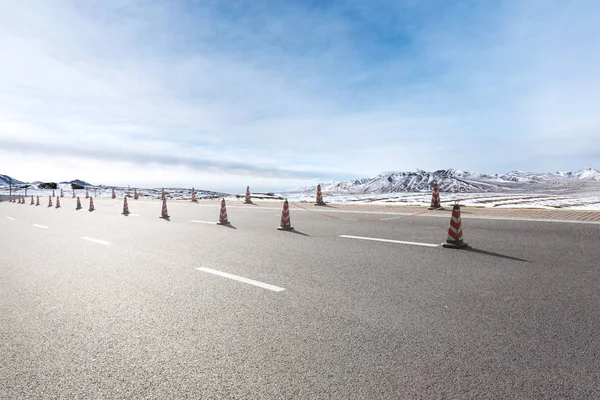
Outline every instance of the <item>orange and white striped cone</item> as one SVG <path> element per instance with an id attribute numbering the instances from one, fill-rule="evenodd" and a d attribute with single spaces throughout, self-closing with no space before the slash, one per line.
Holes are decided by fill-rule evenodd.
<path id="1" fill-rule="evenodd" d="M 31 198 L 30 205 L 34 205 L 35 204 L 34 201 L 34 197 L 32 194 Z"/>
<path id="2" fill-rule="evenodd" d="M 291 225 L 290 215 L 289 208 L 288 200 L 286 199 L 284 202 L 283 207 L 280 225 L 277 229 L 280 230 L 292 230 L 294 229 Z"/>
<path id="3" fill-rule="evenodd" d="M 431 204 L 428 210 L 440 209 L 441 207 L 440 201 L 439 188 L 437 184 L 434 184 L 433 189 L 432 195 Z"/>
<path id="4" fill-rule="evenodd" d="M 73 189 L 72 196 L 73 199 L 77 198 L 76 197 L 76 193 L 75 189 Z"/>
<path id="5" fill-rule="evenodd" d="M 116 198 L 115 190 L 113 187 L 112 192 L 111 198 L 114 199 Z"/>
<path id="6" fill-rule="evenodd" d="M 19 196 L 18 203 L 19 204 L 23 204 L 23 196 Z"/>
<path id="7" fill-rule="evenodd" d="M 89 207 L 88 211 L 91 212 L 95 210 L 94 206 L 93 197 L 90 197 Z"/>
<path id="8" fill-rule="evenodd" d="M 166 199 L 163 199 L 162 201 L 162 205 L 161 216 L 158 218 L 169 220 L 170 216 L 168 215 L 167 204 Z"/>
<path id="9" fill-rule="evenodd" d="M 221 206 L 219 221 L 219 222 L 216 223 L 219 225 L 230 225 L 230 223 L 228 220 L 227 212 L 226 208 L 226 204 L 225 199 L 222 199 Z"/>
<path id="10" fill-rule="evenodd" d="M 64 193 L 62 188 L 61 187 L 60 193 L 60 197 L 63 198 L 64 198 Z"/>
<path id="11" fill-rule="evenodd" d="M 194 188 L 192 188 L 191 197 L 191 202 L 197 202 L 196 193 Z"/>
<path id="12" fill-rule="evenodd" d="M 82 209 L 81 202 L 80 203 L 80 198 L 78 195 L 77 197 L 76 210 L 78 210 Z"/>
<path id="13" fill-rule="evenodd" d="M 49 200 L 48 207 L 52 207 L 53 206 L 52 201 L 52 196 L 49 196 Z"/>
<path id="14" fill-rule="evenodd" d="M 55 196 L 55 192 L 53 189 L 52 196 L 53 197 L 57 197 Z"/>
<path id="15" fill-rule="evenodd" d="M 442 244 L 443 247 L 448 248 L 452 248 L 459 249 L 468 247 L 468 244 L 463 241 L 463 235 L 461 219 L 460 206 L 459 204 L 455 204 L 453 208 L 450 224 L 448 231 L 448 237 L 446 242 Z"/>
<path id="16" fill-rule="evenodd" d="M 36 201 L 36 206 L 40 206 L 39 196 L 37 196 Z"/>
<path id="17" fill-rule="evenodd" d="M 130 214 L 128 206 L 127 197 L 124 197 L 123 210 L 122 215 L 128 216 Z"/>
<path id="18" fill-rule="evenodd" d="M 60 208 L 60 197 L 57 197 L 56 200 L 56 204 L 55 208 L 57 209 Z"/>
<path id="19" fill-rule="evenodd" d="M 318 183 L 317 188 L 316 201 L 315 205 L 319 206 L 323 206 L 327 204 L 323 201 L 323 199 L 322 192 L 320 183 L 319 185 Z"/>
<path id="20" fill-rule="evenodd" d="M 137 192 L 137 190 L 138 189 L 134 188 L 134 200 L 138 200 L 139 196 Z"/>
<path id="21" fill-rule="evenodd" d="M 165 190 L 163 186 L 161 196 L 161 200 L 165 200 L 166 199 L 165 194 Z"/>
<path id="22" fill-rule="evenodd" d="M 251 195 L 250 189 L 248 185 L 246 190 L 245 197 L 245 204 L 252 204 Z"/>
<path id="23" fill-rule="evenodd" d="M 85 199 L 89 199 L 89 193 L 87 188 L 85 194 Z"/>

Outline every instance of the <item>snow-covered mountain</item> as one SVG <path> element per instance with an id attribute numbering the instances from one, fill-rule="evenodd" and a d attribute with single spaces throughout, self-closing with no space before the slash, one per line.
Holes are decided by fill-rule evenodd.
<path id="1" fill-rule="evenodd" d="M 452 169 L 442 170 L 431 172 L 420 170 L 405 172 L 385 172 L 374 177 L 322 185 L 323 192 L 340 193 L 385 193 L 408 192 L 427 192 L 432 190 L 434 184 L 437 183 L 441 192 L 496 192 L 522 190 L 534 190 L 555 189 L 586 181 L 595 182 L 600 182 L 600 173 L 590 167 L 577 172 L 535 173 L 520 171 L 512 171 L 502 175 L 496 174 L 490 175 Z M 314 191 L 315 187 L 305 188 L 305 191 Z"/>
<path id="2" fill-rule="evenodd" d="M 19 185 L 24 183 L 24 182 L 17 180 L 9 176 L 0 174 L 0 185 Z"/>
<path id="3" fill-rule="evenodd" d="M 87 182 L 78 179 L 74 179 L 76 180 L 60 182 L 60 184 L 74 184 L 86 187 L 91 186 L 95 186 Z"/>

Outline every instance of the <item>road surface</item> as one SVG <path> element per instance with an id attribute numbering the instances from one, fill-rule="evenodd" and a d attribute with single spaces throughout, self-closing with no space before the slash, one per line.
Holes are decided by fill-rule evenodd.
<path id="1" fill-rule="evenodd" d="M 231 227 L 215 225 L 219 215 L 218 203 L 168 202 L 171 221 L 160 219 L 159 201 L 129 201 L 130 216 L 121 216 L 122 200 L 96 200 L 96 211 L 76 210 L 74 199 L 63 198 L 60 208 L 41 207 L 0 202 L 0 398 L 100 398 L 405 399 L 585 399 L 600 398 L 600 224 L 464 218 L 462 227 L 471 250 L 450 250 L 439 246 L 445 239 L 450 217 L 339 212 L 334 208 L 319 209 L 322 215 L 291 207 L 292 232 L 278 231 L 282 204 L 264 203 L 248 207 L 230 201 L 228 211 Z"/>

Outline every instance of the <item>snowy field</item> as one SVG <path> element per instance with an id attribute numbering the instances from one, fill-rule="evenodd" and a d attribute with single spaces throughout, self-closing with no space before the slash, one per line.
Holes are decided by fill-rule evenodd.
<path id="1" fill-rule="evenodd" d="M 562 195 L 539 194 L 525 193 L 520 194 L 510 193 L 440 193 L 441 202 L 443 206 L 452 205 L 457 199 L 461 205 L 476 207 L 499 208 L 540 208 L 549 209 L 553 208 L 591 210 L 600 210 L 600 194 L 584 195 L 586 194 Z M 371 194 L 338 194 L 324 193 L 324 201 L 331 203 L 374 204 L 407 205 L 412 206 L 425 206 L 431 203 L 431 193 L 393 193 Z M 288 193 L 287 198 L 291 201 L 315 202 L 314 196 L 306 193 Z"/>
<path id="2" fill-rule="evenodd" d="M 593 191 L 588 193 L 580 192 L 567 194 L 563 193 L 519 193 L 440 193 L 442 205 L 451 206 L 457 199 L 463 206 L 495 208 L 529 208 L 595 210 L 600 210 L 600 192 Z M 366 204 L 379 204 L 421 206 L 429 205 L 431 200 L 431 194 L 424 192 L 381 193 L 355 194 L 323 192 L 324 200 L 329 203 Z M 311 203 L 315 201 L 315 194 L 308 192 L 279 192 L 277 193 L 253 193 L 254 200 L 263 201 L 274 201 L 278 202 L 285 198 L 293 202 L 307 202 Z M 243 201 L 244 193 L 230 194 L 208 191 L 196 190 L 197 200 L 225 198 L 229 201 Z M 191 200 L 191 188 L 165 188 L 165 195 L 168 200 Z M 54 190 L 54 194 L 59 195 L 61 187 L 65 197 L 73 197 L 73 193 L 81 198 L 85 198 L 86 189 L 72 190 L 69 184 L 60 184 L 58 189 Z M 113 187 L 92 187 L 87 188 L 89 195 L 98 198 L 111 198 Z M 140 199 L 161 199 L 162 188 L 137 189 Z M 44 199 L 53 194 L 53 190 L 30 187 L 27 191 L 27 196 L 39 196 Z M 114 187 L 116 198 L 133 197 L 134 192 L 133 188 Z M 0 186 L 0 194 L 7 196 L 9 192 L 9 186 Z M 25 189 L 13 189 L 13 193 L 20 195 L 25 195 Z"/>

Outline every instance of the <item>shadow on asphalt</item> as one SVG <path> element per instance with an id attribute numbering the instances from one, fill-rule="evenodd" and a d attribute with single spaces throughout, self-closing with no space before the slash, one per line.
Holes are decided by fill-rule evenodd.
<path id="1" fill-rule="evenodd" d="M 220 225 L 218 226 L 223 226 L 229 228 L 238 230 L 237 229 L 237 228 L 231 224 L 226 224 L 228 225 Z"/>
<path id="2" fill-rule="evenodd" d="M 296 234 L 303 236 L 305 236 L 309 237 L 311 236 L 307 234 L 299 231 L 295 229 L 291 230 L 285 231 L 288 232 Z"/>
<path id="3" fill-rule="evenodd" d="M 464 249 L 465 251 L 476 253 L 497 257 L 511 260 L 525 262 L 530 263 L 530 261 L 528 260 L 523 259 L 515 257 L 505 255 L 488 251 L 477 249 L 470 247 L 468 247 Z"/>

